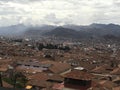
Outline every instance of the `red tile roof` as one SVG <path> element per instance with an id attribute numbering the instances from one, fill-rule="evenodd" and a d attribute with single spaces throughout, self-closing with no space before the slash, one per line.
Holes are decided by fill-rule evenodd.
<path id="1" fill-rule="evenodd" d="M 91 80 L 93 77 L 93 75 L 86 72 L 81 71 L 77 70 L 74 70 L 64 75 L 65 78 L 69 78 L 81 80 Z"/>
<path id="2" fill-rule="evenodd" d="M 35 80 L 33 81 L 37 80 L 41 80 L 39 81 L 44 80 L 45 81 L 49 78 L 47 74 L 42 72 L 43 73 L 37 73 L 26 77 L 30 80 Z"/>
<path id="3" fill-rule="evenodd" d="M 115 69 L 111 72 L 109 73 L 116 75 L 120 75 L 120 68 L 117 68 Z"/>
<path id="4" fill-rule="evenodd" d="M 109 89 L 111 89 L 116 86 L 118 86 L 116 84 L 110 81 L 104 80 L 103 80 L 98 83 L 105 87 Z"/>
<path id="5" fill-rule="evenodd" d="M 43 62 L 41 63 L 52 64 L 50 68 L 49 66 L 49 70 L 56 74 L 59 74 L 64 72 L 72 68 L 71 67 L 70 65 L 66 63 L 62 63 L 50 61 L 45 61 L 47 62 Z"/>
<path id="6" fill-rule="evenodd" d="M 52 88 L 53 89 L 58 90 L 62 90 L 64 88 L 64 84 L 62 83 L 58 84 L 54 84 Z"/>
<path id="7" fill-rule="evenodd" d="M 116 87 L 114 87 L 113 90 L 120 90 L 120 86 Z"/>
<path id="8" fill-rule="evenodd" d="M 46 81 L 41 81 L 43 80 L 39 81 L 41 80 L 36 81 L 32 80 L 28 82 L 27 85 L 30 85 L 38 87 L 46 88 L 50 87 L 49 88 L 53 85 L 52 84 Z"/>

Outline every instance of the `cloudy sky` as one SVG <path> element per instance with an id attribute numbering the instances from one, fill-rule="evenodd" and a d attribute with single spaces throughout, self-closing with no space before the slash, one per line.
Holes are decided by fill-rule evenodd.
<path id="1" fill-rule="evenodd" d="M 17 24 L 22 23 L 30 25 L 32 24 L 35 25 L 48 24 L 52 25 L 57 24 L 57 25 L 70 24 L 78 24 L 84 25 L 94 23 L 113 23 L 120 24 L 120 0 L 0 0 L 0 26 L 5 26 Z"/>

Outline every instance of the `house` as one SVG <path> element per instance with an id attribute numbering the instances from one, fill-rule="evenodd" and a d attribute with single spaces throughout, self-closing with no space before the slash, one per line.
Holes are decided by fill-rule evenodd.
<path id="1" fill-rule="evenodd" d="M 69 60 L 65 62 L 69 64 L 72 66 L 79 66 L 80 65 L 79 61 L 72 59 Z"/>
<path id="2" fill-rule="evenodd" d="M 115 87 L 111 90 L 120 90 L 120 86 L 116 87 Z"/>
<path id="3" fill-rule="evenodd" d="M 71 71 L 71 66 L 69 64 L 65 63 L 56 62 L 52 61 L 45 61 L 41 62 L 30 60 L 29 61 L 17 62 L 17 67 L 15 68 L 19 71 L 22 71 L 26 73 L 32 73 L 43 72 L 55 74 L 63 74 L 67 72 Z"/>
<path id="4" fill-rule="evenodd" d="M 52 74 L 54 75 L 49 75 L 49 77 L 47 81 L 53 83 L 62 83 L 64 80 L 65 79 L 61 76 L 57 74 Z"/>
<path id="5" fill-rule="evenodd" d="M 48 75 L 46 73 L 40 72 L 41 73 L 31 74 L 33 75 L 28 75 L 26 76 L 29 81 L 32 80 L 37 81 L 35 80 L 40 81 L 44 81 L 48 80 Z"/>
<path id="6" fill-rule="evenodd" d="M 117 78 L 113 79 L 113 82 L 117 84 L 118 85 L 120 85 L 120 77 L 115 77 Z"/>
<path id="7" fill-rule="evenodd" d="M 63 89 L 64 87 L 64 83 L 60 83 L 58 84 L 54 84 L 52 88 L 52 90 L 65 90 Z M 70 89 L 69 88 L 69 90 L 70 90 Z"/>
<path id="8" fill-rule="evenodd" d="M 3 64 L 5 65 L 0 65 L 0 72 L 6 72 L 8 69 L 8 65 Z"/>
<path id="9" fill-rule="evenodd" d="M 63 74 L 71 71 L 71 66 L 69 64 L 65 63 L 56 62 L 52 61 L 44 61 L 40 63 L 44 64 L 48 64 L 51 65 L 48 69 L 47 71 L 46 69 L 46 72 L 54 74 L 61 74 L 62 75 Z"/>
<path id="10" fill-rule="evenodd" d="M 27 77 L 29 81 L 27 84 L 26 88 L 29 87 L 36 89 L 36 88 L 43 89 L 44 88 L 48 90 L 53 87 L 54 84 L 59 84 L 63 82 L 64 80 L 65 79 L 61 76 L 57 74 L 49 74 L 45 73 L 41 72 L 43 73 L 38 73 L 33 75 L 27 76 Z"/>
<path id="11" fill-rule="evenodd" d="M 93 75 L 86 72 L 85 72 L 78 70 L 74 70 L 70 72 L 65 74 L 64 76 L 63 74 L 64 80 L 64 89 L 62 90 L 67 89 L 75 89 L 80 90 L 78 89 L 85 90 L 90 87 L 91 87 L 91 86 Z"/>
<path id="12" fill-rule="evenodd" d="M 112 90 L 112 88 L 117 86 L 118 85 L 114 83 L 114 82 L 106 80 L 102 80 L 98 83 L 100 84 L 106 88 L 110 90 Z"/>
<path id="13" fill-rule="evenodd" d="M 106 88 L 98 83 L 99 82 L 93 81 L 92 82 L 92 83 L 91 87 L 86 90 L 106 90 Z M 108 89 L 107 88 L 107 90 L 108 90 Z"/>
<path id="14" fill-rule="evenodd" d="M 120 68 L 115 68 L 114 70 L 110 72 L 110 74 L 115 75 L 120 75 Z"/>
<path id="15" fill-rule="evenodd" d="M 107 73 L 111 72 L 114 68 L 110 67 L 110 66 L 106 64 L 101 66 L 96 67 L 92 70 L 91 71 L 92 73 L 96 73 L 100 74 L 103 73 Z"/>
<path id="16" fill-rule="evenodd" d="M 44 64 L 37 61 L 29 60 L 30 61 L 17 62 L 17 68 L 15 69 L 19 70 L 24 71 L 27 73 L 30 73 L 28 72 L 32 73 L 41 72 L 47 70 L 48 70 L 49 67 L 51 67 L 51 64 Z"/>
<path id="17" fill-rule="evenodd" d="M 96 67 L 96 65 L 95 64 L 91 64 L 91 62 L 89 61 L 85 61 L 81 60 L 79 63 L 81 64 L 78 66 L 79 68 L 79 66 L 82 67 L 88 71 L 90 71 Z M 86 60 L 87 60 L 87 59 L 86 58 Z"/>
<path id="18" fill-rule="evenodd" d="M 29 81 L 28 82 L 26 88 L 29 86 L 30 87 L 33 89 L 36 89 L 34 90 L 38 89 L 38 90 L 49 87 L 50 84 L 51 86 L 51 83 L 47 82 L 48 78 L 49 78 L 47 74 L 42 72 L 41 73 L 37 73 L 32 75 L 28 75 L 27 77 Z"/>
<path id="19" fill-rule="evenodd" d="M 46 81 L 29 81 L 26 87 L 28 86 L 32 86 L 30 87 L 34 90 L 43 90 L 41 89 L 49 90 L 52 86 L 52 84 Z"/>

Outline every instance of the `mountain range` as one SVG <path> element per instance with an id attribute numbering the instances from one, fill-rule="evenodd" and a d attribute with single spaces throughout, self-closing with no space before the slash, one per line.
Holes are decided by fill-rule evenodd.
<path id="1" fill-rule="evenodd" d="M 9 36 L 26 36 L 33 37 L 38 36 L 36 37 L 43 36 L 49 36 L 47 37 L 53 36 L 58 37 L 73 38 L 77 39 L 82 38 L 102 38 L 100 37 L 105 38 L 113 38 L 115 39 L 120 38 L 120 25 L 112 24 L 100 24 L 92 23 L 94 24 L 84 26 L 80 25 L 71 25 L 55 26 L 49 25 L 33 26 L 29 26 L 31 25 L 26 26 L 22 24 L 14 25 L 6 27 L 0 27 L 0 35 Z"/>

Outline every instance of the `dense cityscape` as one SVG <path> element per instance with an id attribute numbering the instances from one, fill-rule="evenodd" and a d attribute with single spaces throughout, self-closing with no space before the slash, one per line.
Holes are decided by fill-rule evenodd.
<path id="1" fill-rule="evenodd" d="M 33 40 L 29 38 L 20 39 L 6 38 L 1 36 L 0 41 L 0 73 L 1 71 L 0 79 L 0 83 L 1 87 L 8 88 L 12 88 L 16 90 L 20 90 L 24 89 L 29 90 L 119 90 L 120 82 L 120 47 L 119 43 L 115 43 L 115 41 L 111 42 L 108 41 L 99 43 L 97 42 L 87 41 L 87 44 L 83 39 L 82 41 L 69 40 L 58 40 L 58 38 L 52 37 L 46 38 L 42 38 L 38 40 Z"/>
<path id="2" fill-rule="evenodd" d="M 120 0 L 0 0 L 0 90 L 120 90 Z"/>

